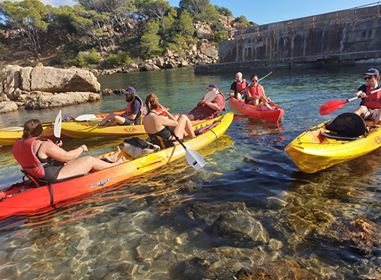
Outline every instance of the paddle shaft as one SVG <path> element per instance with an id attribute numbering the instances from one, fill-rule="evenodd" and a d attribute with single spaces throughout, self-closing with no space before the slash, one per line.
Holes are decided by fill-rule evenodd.
<path id="1" fill-rule="evenodd" d="M 272 74 L 272 71 L 269 72 L 269 73 L 259 79 L 258 78 L 258 82 L 259 82 Z M 250 87 L 248 86 L 250 85 L 247 86 L 239 91 L 239 93 L 240 93 Z M 231 96 L 226 99 L 225 100 L 225 101 L 229 100 L 232 96 Z"/>

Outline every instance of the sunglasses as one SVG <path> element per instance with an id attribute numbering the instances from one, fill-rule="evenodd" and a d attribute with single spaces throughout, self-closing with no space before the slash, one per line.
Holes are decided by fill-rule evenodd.
<path id="1" fill-rule="evenodd" d="M 258 82 L 258 80 L 254 79 L 250 81 L 254 82 Z"/>
<path id="2" fill-rule="evenodd" d="M 365 77 L 362 79 L 366 80 L 370 80 L 374 77 L 372 76 L 367 76 L 369 77 Z"/>

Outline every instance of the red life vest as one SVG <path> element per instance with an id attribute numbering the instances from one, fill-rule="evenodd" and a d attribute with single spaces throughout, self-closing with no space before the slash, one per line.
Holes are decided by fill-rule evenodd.
<path id="1" fill-rule="evenodd" d="M 18 139 L 13 146 L 12 149 L 13 156 L 26 172 L 35 178 L 41 178 L 45 176 L 45 172 L 43 166 L 43 165 L 37 157 L 33 150 L 34 141 L 38 138 L 34 137 L 26 140 Z"/>
<path id="2" fill-rule="evenodd" d="M 249 86 L 249 91 L 250 95 L 249 97 L 251 98 L 256 97 L 260 98 L 264 96 L 264 91 L 263 86 L 262 86 L 259 84 L 255 85 L 257 86 Z"/>
<path id="3" fill-rule="evenodd" d="M 371 91 L 375 90 L 374 88 L 367 86 L 366 89 L 367 96 L 365 97 L 361 103 L 361 105 L 365 106 L 370 109 L 380 109 L 381 107 L 381 90 L 377 92 L 373 93 L 370 93 Z M 369 92 L 370 94 L 368 94 Z"/>
<path id="4" fill-rule="evenodd" d="M 136 98 L 140 103 L 140 115 L 141 117 L 144 113 L 144 103 L 141 98 L 137 95 L 135 95 L 135 99 L 131 102 L 129 102 L 123 114 L 123 115 L 127 115 L 132 112 L 132 104 L 135 100 Z M 139 117 L 138 115 L 137 117 Z"/>
<path id="5" fill-rule="evenodd" d="M 237 93 L 241 93 L 243 89 L 245 89 L 247 86 L 246 81 L 244 80 L 241 82 L 236 82 L 236 91 Z"/>

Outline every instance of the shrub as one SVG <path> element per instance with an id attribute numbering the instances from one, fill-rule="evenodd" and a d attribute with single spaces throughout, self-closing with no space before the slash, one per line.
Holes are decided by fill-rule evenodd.
<path id="1" fill-rule="evenodd" d="M 107 55 L 107 56 L 102 63 L 102 67 L 106 68 L 110 68 L 114 67 L 119 66 L 130 64 L 132 63 L 132 59 L 124 52 L 120 52 L 116 53 L 111 53 Z"/>
<path id="2" fill-rule="evenodd" d="M 78 53 L 77 58 L 77 65 L 80 67 L 94 67 L 98 65 L 101 59 L 101 57 L 94 48 L 89 51 L 82 51 Z"/>

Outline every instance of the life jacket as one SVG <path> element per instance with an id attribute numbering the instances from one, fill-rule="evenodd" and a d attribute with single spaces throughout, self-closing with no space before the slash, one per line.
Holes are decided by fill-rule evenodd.
<path id="1" fill-rule="evenodd" d="M 249 86 L 249 91 L 251 99 L 252 98 L 256 96 L 256 97 L 260 98 L 264 96 L 264 90 L 262 85 L 258 84 L 255 86 Z"/>
<path id="2" fill-rule="evenodd" d="M 23 170 L 35 178 L 41 178 L 45 176 L 45 172 L 44 169 L 43 164 L 37 157 L 33 150 L 33 145 L 37 138 L 33 137 L 26 140 L 18 139 L 15 143 L 12 148 L 12 152 L 14 157 L 21 166 Z"/>
<path id="3" fill-rule="evenodd" d="M 381 107 L 381 90 L 377 92 L 373 93 L 369 93 L 374 90 L 376 89 L 368 86 L 367 85 L 365 93 L 368 95 L 362 100 L 361 105 L 365 106 L 370 109 L 380 109 Z M 377 89 L 381 88 L 380 87 L 380 86 L 376 88 Z"/>
<path id="4" fill-rule="evenodd" d="M 245 89 L 247 86 L 247 84 L 245 80 L 241 81 L 243 82 L 236 82 L 236 86 L 235 93 L 241 93 L 243 89 Z"/>
<path id="5" fill-rule="evenodd" d="M 132 112 L 132 104 L 135 100 L 136 98 L 140 103 L 140 115 L 136 116 L 135 120 L 136 120 L 142 116 L 144 115 L 144 103 L 141 98 L 137 95 L 135 95 L 135 99 L 131 102 L 129 102 L 123 114 L 124 115 L 126 115 Z"/>

